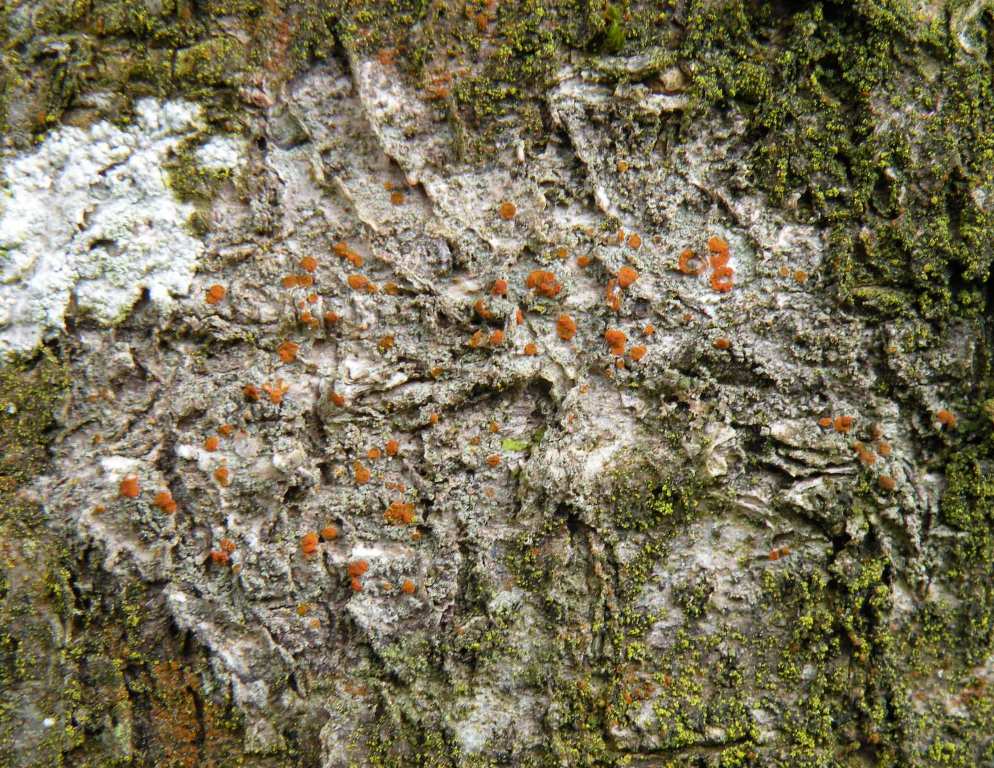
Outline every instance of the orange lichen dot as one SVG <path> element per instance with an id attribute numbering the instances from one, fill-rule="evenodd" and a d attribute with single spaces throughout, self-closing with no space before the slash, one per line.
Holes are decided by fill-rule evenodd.
<path id="1" fill-rule="evenodd" d="M 260 395 L 260 391 L 257 386 L 249 384 L 244 386 L 243 393 L 245 399 L 251 402 L 258 402 Z"/>
<path id="2" fill-rule="evenodd" d="M 220 549 L 228 554 L 234 553 L 237 547 L 234 541 L 228 538 L 222 538 L 220 542 L 219 541 Z"/>
<path id="3" fill-rule="evenodd" d="M 482 318 L 486 320 L 493 319 L 495 315 L 488 308 L 483 298 L 477 300 L 474 305 L 474 311 Z"/>
<path id="4" fill-rule="evenodd" d="M 494 281 L 491 291 L 492 295 L 497 296 L 506 296 L 508 288 L 508 282 L 503 279 L 498 279 Z"/>
<path id="5" fill-rule="evenodd" d="M 121 481 L 119 489 L 120 494 L 122 497 L 135 498 L 139 496 L 140 492 L 140 485 L 137 475 L 128 475 Z"/>
<path id="6" fill-rule="evenodd" d="M 383 352 L 389 351 L 394 345 L 394 335 L 386 335 L 379 340 L 377 345 L 379 349 Z"/>
<path id="7" fill-rule="evenodd" d="M 371 460 L 378 460 L 382 454 L 381 450 L 377 447 L 371 447 L 367 452 L 367 457 Z"/>
<path id="8" fill-rule="evenodd" d="M 691 249 L 686 249 L 681 252 L 678 262 L 678 268 L 682 273 L 690 275 L 700 275 L 705 271 L 707 264 Z"/>
<path id="9" fill-rule="evenodd" d="M 592 258 L 588 255 L 582 255 L 577 258 L 577 265 L 581 268 L 585 268 L 591 264 Z"/>
<path id="10" fill-rule="evenodd" d="M 220 550 L 210 550 L 209 556 L 212 563 L 216 565 L 227 565 L 230 559 L 229 554 Z"/>
<path id="11" fill-rule="evenodd" d="M 878 479 L 878 484 L 881 489 L 886 492 L 891 492 L 895 490 L 896 486 L 896 479 L 889 475 L 881 475 Z"/>
<path id="12" fill-rule="evenodd" d="M 316 270 L 318 262 L 314 256 L 304 256 L 299 263 L 300 268 L 307 272 L 312 273 Z"/>
<path id="13" fill-rule="evenodd" d="M 292 341 L 286 340 L 277 347 L 277 353 L 283 363 L 291 363 L 295 361 L 299 350 L 299 345 Z"/>
<path id="14" fill-rule="evenodd" d="M 352 562 L 348 564 L 347 569 L 348 575 L 355 578 L 364 575 L 368 570 L 368 561 L 361 559 Z"/>
<path id="15" fill-rule="evenodd" d="M 332 403 L 338 407 L 344 407 L 346 403 L 345 397 L 342 394 L 332 391 L 329 394 L 329 399 Z"/>
<path id="16" fill-rule="evenodd" d="M 230 424 L 223 424 L 218 427 L 218 431 L 222 437 L 228 437 L 233 434 L 235 429 L 234 425 Z"/>
<path id="17" fill-rule="evenodd" d="M 222 486 L 228 486 L 230 483 L 230 470 L 225 466 L 221 466 L 214 470 L 213 475 L 216 481 Z"/>
<path id="18" fill-rule="evenodd" d="M 711 236 L 708 241 L 708 248 L 711 253 L 719 255 L 727 255 L 729 252 L 729 244 L 722 236 Z"/>
<path id="19" fill-rule="evenodd" d="M 719 266 L 713 271 L 709 281 L 713 290 L 720 293 L 725 293 L 731 291 L 733 287 L 733 278 L 734 272 L 731 267 L 723 266 Z"/>
<path id="20" fill-rule="evenodd" d="M 483 329 L 475 331 L 467 342 L 468 346 L 474 349 L 481 347 L 485 342 L 487 337 Z"/>
<path id="21" fill-rule="evenodd" d="M 557 333 L 562 340 L 569 341 L 575 336 L 577 328 L 576 323 L 570 315 L 562 314 L 557 319 L 556 327 Z"/>
<path id="22" fill-rule="evenodd" d="M 368 279 L 364 276 L 360 274 L 350 274 L 347 278 L 348 285 L 354 290 L 359 290 L 368 289 L 370 284 Z"/>
<path id="23" fill-rule="evenodd" d="M 390 196 L 390 202 L 394 205 L 402 205 L 405 201 L 405 196 L 402 191 L 393 191 Z"/>
<path id="24" fill-rule="evenodd" d="M 641 237 L 637 233 L 633 233 L 628 236 L 627 242 L 630 247 L 635 250 L 639 249 L 642 243 Z"/>
<path id="25" fill-rule="evenodd" d="M 611 353 L 617 356 L 624 355 L 627 338 L 625 333 L 617 329 L 608 329 L 604 335 L 604 340 L 608 343 Z"/>
<path id="26" fill-rule="evenodd" d="M 496 467 L 501 463 L 501 459 L 500 455 L 496 454 L 492 454 L 487 457 L 486 462 L 490 467 Z"/>
<path id="27" fill-rule="evenodd" d="M 517 210 L 515 204 L 509 201 L 502 201 L 498 208 L 498 213 L 501 219 L 505 221 L 510 221 L 515 217 Z"/>
<path id="28" fill-rule="evenodd" d="M 389 522 L 399 524 L 409 524 L 413 523 L 414 517 L 414 505 L 411 503 L 407 503 L 400 501 L 392 501 L 384 513 L 385 519 Z"/>
<path id="29" fill-rule="evenodd" d="M 877 446 L 877 450 L 880 456 L 885 457 L 885 458 L 890 456 L 892 452 L 892 447 L 889 443 L 885 441 L 881 441 Z"/>
<path id="30" fill-rule="evenodd" d="M 618 284 L 621 288 L 626 289 L 636 281 L 639 277 L 638 272 L 630 266 L 624 266 L 620 268 L 617 276 Z"/>
<path id="31" fill-rule="evenodd" d="M 207 290 L 205 300 L 208 305 L 215 305 L 221 302 L 225 297 L 227 292 L 225 287 L 219 284 L 212 284 Z"/>
<path id="32" fill-rule="evenodd" d="M 158 491 L 154 497 L 153 502 L 154 505 L 167 514 L 172 514 L 176 512 L 177 508 L 177 504 L 173 498 L 171 492 L 168 490 Z"/>
<path id="33" fill-rule="evenodd" d="M 489 341 L 489 346 L 500 346 L 504 341 L 505 335 L 503 331 L 499 330 L 495 330 L 490 334 Z"/>
<path id="34" fill-rule="evenodd" d="M 318 549 L 318 534 L 314 532 L 308 532 L 303 535 L 300 540 L 300 548 L 303 555 L 308 556 L 315 554 Z"/>
<path id="35" fill-rule="evenodd" d="M 323 528 L 320 533 L 321 539 L 325 541 L 332 541 L 338 538 L 339 533 L 336 527 L 332 525 L 328 525 Z"/>
<path id="36" fill-rule="evenodd" d="M 387 456 L 393 457 L 397 455 L 399 451 L 399 442 L 394 439 L 390 439 L 386 444 L 385 449 Z"/>
<path id="37" fill-rule="evenodd" d="M 731 341 L 727 338 L 723 337 L 718 337 L 713 343 L 714 348 L 721 350 L 726 350 L 730 349 L 732 345 Z"/>
<path id="38" fill-rule="evenodd" d="M 936 418 L 944 428 L 949 429 L 955 428 L 957 421 L 955 414 L 946 409 L 940 409 L 936 414 Z"/>
<path id="39" fill-rule="evenodd" d="M 608 283 L 605 290 L 605 303 L 616 312 L 620 312 L 621 306 L 621 297 L 615 290 L 618 282 L 617 279 L 611 279 Z"/>
<path id="40" fill-rule="evenodd" d="M 353 465 L 355 482 L 360 485 L 368 483 L 371 477 L 371 473 L 369 469 L 363 466 L 359 461 L 355 461 Z"/>
<path id="41" fill-rule="evenodd" d="M 281 404 L 283 397 L 289 389 L 289 385 L 282 379 L 278 379 L 272 384 L 265 384 L 261 387 L 267 394 L 272 404 L 277 405 Z"/>
<path id="42" fill-rule="evenodd" d="M 837 416 L 834 421 L 834 427 L 835 431 L 841 434 L 844 434 L 849 432 L 852 426 L 853 421 L 853 417 L 845 415 L 847 416 Z"/>
<path id="43" fill-rule="evenodd" d="M 655 332 L 655 327 L 651 324 L 647 324 L 643 330 L 644 335 L 649 336 L 653 335 Z"/>
<path id="44" fill-rule="evenodd" d="M 220 442 L 219 438 L 216 436 L 209 436 L 204 442 L 204 449 L 209 452 L 213 452 L 217 450 L 219 446 Z"/>
<path id="45" fill-rule="evenodd" d="M 404 594 L 410 595 L 415 593 L 416 589 L 414 582 L 407 578 L 403 583 L 401 589 Z"/>
<path id="46" fill-rule="evenodd" d="M 538 354 L 538 349 L 537 345 L 533 342 L 529 342 L 524 345 L 523 354 L 527 356 L 534 356 Z"/>
<path id="47" fill-rule="evenodd" d="M 833 422 L 832 418 L 827 416 L 819 419 L 818 421 L 818 425 L 823 428 L 829 428 L 832 426 Z"/>
<path id="48" fill-rule="evenodd" d="M 553 272 L 545 270 L 533 270 L 526 279 L 526 287 L 535 291 L 549 298 L 553 298 L 560 293 L 562 286 L 556 281 L 556 276 Z"/>
<path id="49" fill-rule="evenodd" d="M 640 361 L 647 353 L 647 348 L 643 346 L 635 346 L 630 349 L 629 354 L 632 360 L 636 362 Z"/>

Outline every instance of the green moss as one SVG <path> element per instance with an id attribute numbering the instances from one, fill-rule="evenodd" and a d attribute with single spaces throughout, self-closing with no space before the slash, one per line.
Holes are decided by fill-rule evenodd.
<path id="1" fill-rule="evenodd" d="M 989 62 L 965 56 L 944 25 L 923 25 L 909 3 L 817 3 L 791 10 L 771 3 L 749 4 L 735 0 L 717 3 L 700 1 L 690 3 L 682 53 L 695 70 L 693 84 L 697 107 L 689 120 L 716 106 L 742 112 L 749 122 L 749 160 L 755 180 L 778 203 L 794 200 L 800 217 L 830 227 L 835 248 L 829 266 L 839 297 L 885 317 L 913 310 L 937 321 L 952 312 L 973 316 L 984 309 L 981 287 L 989 274 L 994 249 L 978 235 L 993 223 L 991 207 L 978 203 L 990 194 L 994 93 Z"/>

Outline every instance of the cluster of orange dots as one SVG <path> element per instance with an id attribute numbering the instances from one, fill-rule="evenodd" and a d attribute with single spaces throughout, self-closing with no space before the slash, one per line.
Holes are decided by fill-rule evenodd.
<path id="1" fill-rule="evenodd" d="M 702 275 L 710 265 L 712 271 L 709 280 L 710 285 L 713 290 L 720 293 L 725 293 L 731 291 L 733 287 L 734 269 L 728 265 L 730 258 L 728 241 L 719 236 L 711 236 L 708 241 L 709 256 L 707 260 L 699 256 L 691 249 L 686 249 L 680 253 L 678 264 L 678 269 L 683 273 L 689 275 Z"/>
<path id="2" fill-rule="evenodd" d="M 791 551 L 788 546 L 783 546 L 771 549 L 767 558 L 771 561 L 776 561 L 783 557 L 790 555 Z"/>

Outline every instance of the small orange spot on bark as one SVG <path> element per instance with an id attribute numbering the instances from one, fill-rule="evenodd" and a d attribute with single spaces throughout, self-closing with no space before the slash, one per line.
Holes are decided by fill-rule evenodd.
<path id="1" fill-rule="evenodd" d="M 622 289 L 626 289 L 636 281 L 639 276 L 637 271 L 631 267 L 627 266 L 624 266 L 620 268 L 617 276 L 618 284 Z"/>
<path id="2" fill-rule="evenodd" d="M 338 538 L 339 533 L 337 527 L 329 525 L 323 528 L 320 533 L 321 538 L 325 541 L 332 541 Z"/>
<path id="3" fill-rule="evenodd" d="M 832 417 L 823 417 L 818 420 L 819 426 L 823 428 L 828 428 L 832 426 L 833 422 Z"/>
<path id="4" fill-rule="evenodd" d="M 834 427 L 835 431 L 841 434 L 844 434 L 849 432 L 852 426 L 853 420 L 853 416 L 844 415 L 842 416 L 837 416 L 834 421 Z"/>
<path id="5" fill-rule="evenodd" d="M 611 353 L 617 356 L 624 355 L 627 338 L 626 334 L 620 330 L 616 329 L 608 329 L 604 335 L 604 339 L 609 346 Z"/>
<path id="6" fill-rule="evenodd" d="M 219 438 L 216 436 L 210 436 L 205 439 L 203 446 L 205 450 L 209 452 L 213 452 L 217 450 L 219 446 L 220 442 Z"/>
<path id="7" fill-rule="evenodd" d="M 277 379 L 273 384 L 265 384 L 261 387 L 267 394 L 271 402 L 275 405 L 281 404 L 283 397 L 289 389 L 289 385 L 282 379 Z"/>
<path id="8" fill-rule="evenodd" d="M 407 578 L 403 583 L 401 588 L 404 594 L 410 595 L 415 593 L 416 589 L 414 582 Z"/>
<path id="9" fill-rule="evenodd" d="M 363 466 L 359 461 L 355 461 L 353 465 L 355 483 L 362 485 L 368 483 L 371 477 L 371 473 L 369 469 Z"/>
<path id="10" fill-rule="evenodd" d="M 314 532 L 308 532 L 303 535 L 300 540 L 300 548 L 303 555 L 308 556 L 315 554 L 318 549 L 318 534 Z"/>
<path id="11" fill-rule="evenodd" d="M 957 421 L 955 414 L 946 409 L 940 409 L 936 414 L 937 419 L 944 428 L 949 429 L 955 428 Z"/>
<path id="12" fill-rule="evenodd" d="M 220 550 L 210 550 L 209 556 L 212 563 L 216 565 L 227 565 L 230 559 L 228 553 Z"/>
<path id="13" fill-rule="evenodd" d="M 896 479 L 889 475 L 881 475 L 878 479 L 878 484 L 880 488 L 886 492 L 891 492 L 895 490 L 896 486 Z"/>
<path id="14" fill-rule="evenodd" d="M 244 386 L 243 390 L 243 394 L 246 400 L 253 402 L 259 401 L 260 391 L 257 386 L 249 384 Z"/>
<path id="15" fill-rule="evenodd" d="M 387 456 L 393 457 L 397 455 L 399 451 L 399 442 L 394 439 L 390 439 L 386 444 L 385 449 Z"/>
<path id="16" fill-rule="evenodd" d="M 489 345 L 494 347 L 502 345 L 504 341 L 505 335 L 503 331 L 499 330 L 495 330 L 490 334 L 489 341 Z"/>
<path id="17" fill-rule="evenodd" d="M 317 261 L 315 257 L 311 256 L 304 256 L 299 263 L 300 268 L 307 272 L 312 273 L 317 269 Z"/>
<path id="18" fill-rule="evenodd" d="M 629 352 L 631 359 L 636 362 L 640 361 L 647 353 L 647 348 L 643 346 L 636 346 L 631 348 Z"/>
<path id="19" fill-rule="evenodd" d="M 731 267 L 724 266 L 720 266 L 713 271 L 709 281 L 713 290 L 720 293 L 725 293 L 731 291 L 733 287 L 733 278 L 734 272 Z"/>
<path id="20" fill-rule="evenodd" d="M 295 361 L 299 350 L 299 345 L 292 341 L 287 340 L 281 343 L 277 348 L 277 353 L 283 363 L 291 363 Z"/>
<path id="21" fill-rule="evenodd" d="M 729 350 L 732 344 L 730 340 L 724 337 L 720 337 L 715 340 L 713 344 L 716 349 L 721 350 Z"/>
<path id="22" fill-rule="evenodd" d="M 576 323 L 570 315 L 562 314 L 557 319 L 556 329 L 558 336 L 565 341 L 569 341 L 575 336 L 577 328 Z"/>
<path id="23" fill-rule="evenodd" d="M 538 354 L 538 347 L 534 342 L 530 342 L 525 344 L 523 351 L 523 354 L 527 356 L 534 356 Z"/>
<path id="24" fill-rule="evenodd" d="M 352 274 L 347 277 L 348 285 L 354 290 L 359 290 L 368 289 L 370 284 L 368 279 L 364 276 L 360 274 Z"/>
<path id="25" fill-rule="evenodd" d="M 628 236 L 627 242 L 630 248 L 636 250 L 640 248 L 642 243 L 641 237 L 637 233 L 633 233 Z"/>
<path id="26" fill-rule="evenodd" d="M 498 213 L 501 219 L 505 221 L 510 221 L 515 217 L 517 210 L 515 204 L 509 201 L 503 201 L 498 208 Z"/>
<path id="27" fill-rule="evenodd" d="M 414 504 L 399 501 L 392 501 L 384 513 L 385 518 L 389 523 L 402 524 L 409 524 L 413 523 L 414 517 Z"/>
<path id="28" fill-rule="evenodd" d="M 176 512 L 177 508 L 177 504 L 173 498 L 171 492 L 167 490 L 157 492 L 153 500 L 153 504 L 165 513 L 168 514 L 172 514 Z"/>
<path id="29" fill-rule="evenodd" d="M 496 467 L 501 463 L 501 459 L 500 455 L 496 454 L 492 454 L 487 457 L 486 462 L 490 467 Z"/>
<path id="30" fill-rule="evenodd" d="M 491 290 L 492 295 L 497 296 L 506 296 L 508 288 L 508 282 L 503 279 L 496 279 Z"/>
<path id="31" fill-rule="evenodd" d="M 134 498 L 138 497 L 140 493 L 140 486 L 138 478 L 136 475 L 127 475 L 121 482 L 119 488 L 120 495 L 123 497 Z"/>
<path id="32" fill-rule="evenodd" d="M 526 279 L 526 287 L 535 291 L 549 298 L 553 298 L 560 293 L 562 286 L 558 283 L 554 273 L 547 270 L 533 270 Z"/>
<path id="33" fill-rule="evenodd" d="M 230 478 L 231 474 L 229 469 L 225 466 L 216 468 L 213 474 L 214 478 L 220 485 L 225 487 L 230 484 Z"/>
<path id="34" fill-rule="evenodd" d="M 225 287 L 219 284 L 212 284 L 207 290 L 205 300 L 208 305 L 215 305 L 221 302 L 225 297 L 227 292 Z"/>

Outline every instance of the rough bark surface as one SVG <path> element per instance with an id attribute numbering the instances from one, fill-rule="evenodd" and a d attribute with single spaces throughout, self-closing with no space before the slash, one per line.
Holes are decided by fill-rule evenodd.
<path id="1" fill-rule="evenodd" d="M 5 7 L 0 112 L 6 135 L 0 167 L 0 766 L 994 766 L 994 343 L 994 10 L 986 3 L 561 2 L 283 2 L 279 0 L 24 0 Z"/>

